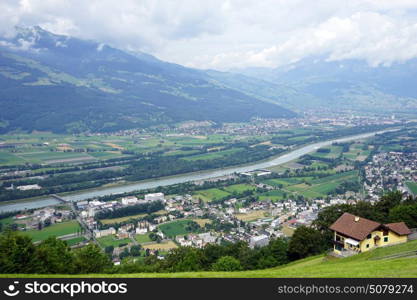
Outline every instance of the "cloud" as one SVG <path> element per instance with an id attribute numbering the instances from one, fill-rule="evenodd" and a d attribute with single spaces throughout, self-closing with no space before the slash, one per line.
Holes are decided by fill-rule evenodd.
<path id="1" fill-rule="evenodd" d="M 261 1 L 247 0 L 215 0 L 209 1 L 179 0 L 173 1 L 165 0 L 120 0 L 116 1 L 108 0 L 1 0 L 0 5 L 0 35 L 12 35 L 14 26 L 27 26 L 38 25 L 57 34 L 65 34 L 87 39 L 91 39 L 127 50 L 148 52 L 162 59 L 193 67 L 222 69 L 252 67 L 278 67 L 296 61 L 311 55 L 325 55 L 330 60 L 355 59 L 365 59 L 370 65 L 390 64 L 404 61 L 417 56 L 417 2 L 413 0 L 315 0 L 265 0 Z"/>

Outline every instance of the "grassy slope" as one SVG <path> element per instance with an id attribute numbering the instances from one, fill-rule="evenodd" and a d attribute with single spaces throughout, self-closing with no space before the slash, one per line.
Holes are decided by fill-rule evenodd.
<path id="1" fill-rule="evenodd" d="M 351 257 L 342 259 L 335 259 L 327 260 L 321 255 L 308 258 L 291 263 L 284 266 L 269 269 L 252 271 L 232 272 L 195 272 L 173 273 L 163 273 L 159 274 L 151 273 L 129 274 L 113 274 L 109 275 L 103 274 L 76 275 L 72 277 L 117 277 L 115 278 L 128 277 L 138 278 L 147 277 L 176 277 L 195 278 L 204 277 L 227 278 L 239 277 L 248 278 L 257 278 L 255 277 L 268 278 L 301 277 L 410 277 L 417 277 L 417 253 L 414 257 L 400 258 L 383 258 L 393 254 L 411 251 L 417 252 L 417 240 L 408 243 L 389 247 L 381 248 Z M 0 277 L 71 277 L 69 275 L 0 275 Z"/>

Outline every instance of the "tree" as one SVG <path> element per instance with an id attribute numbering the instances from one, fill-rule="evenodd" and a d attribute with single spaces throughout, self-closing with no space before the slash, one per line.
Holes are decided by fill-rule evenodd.
<path id="1" fill-rule="evenodd" d="M 130 255 L 129 252 L 128 248 L 124 248 L 124 249 L 119 255 L 120 260 L 122 260 Z"/>
<path id="2" fill-rule="evenodd" d="M 139 245 L 135 245 L 131 247 L 130 250 L 130 255 L 135 256 L 140 256 L 141 252 L 140 254 L 141 246 Z"/>
<path id="3" fill-rule="evenodd" d="M 111 267 L 111 262 L 107 255 L 103 253 L 97 245 L 93 244 L 88 245 L 75 251 L 75 264 L 77 273 L 83 274 L 94 273 L 99 273 L 104 271 L 106 267 Z"/>
<path id="4" fill-rule="evenodd" d="M 384 222 L 388 221 L 389 210 L 400 204 L 402 199 L 402 193 L 399 191 L 394 191 L 383 195 L 379 201 L 375 204 L 375 208 L 381 213 L 383 214 L 384 218 L 384 220 L 380 220 L 378 221 Z"/>
<path id="5" fill-rule="evenodd" d="M 165 259 L 165 264 L 168 270 L 176 272 L 183 272 L 198 271 L 202 269 L 204 256 L 201 249 L 194 248 L 190 247 L 178 247 L 180 248 L 173 249 Z"/>
<path id="6" fill-rule="evenodd" d="M 241 270 L 242 268 L 241 264 L 239 260 L 231 256 L 224 256 L 220 258 L 212 265 L 212 270 L 215 271 L 229 271 L 227 272 Z"/>
<path id="7" fill-rule="evenodd" d="M 36 249 L 36 258 L 40 263 L 41 267 L 39 273 L 64 274 L 71 274 L 75 272 L 73 261 L 73 255 L 70 248 L 66 242 L 55 238 L 56 237 L 50 237 L 39 244 Z"/>
<path id="8" fill-rule="evenodd" d="M 0 273 L 7 274 L 20 273 L 24 273 L 28 274 L 33 273 L 38 273 L 40 266 L 39 261 L 36 259 L 35 254 L 36 249 L 30 238 L 28 236 L 24 236 L 19 233 L 10 230 L 6 230 L 3 234 L 0 235 Z"/>
<path id="9" fill-rule="evenodd" d="M 106 251 L 104 252 L 110 256 L 112 256 L 114 250 L 114 246 L 112 245 L 108 245 L 110 246 L 106 246 L 104 251 Z"/>
<path id="10" fill-rule="evenodd" d="M 417 204 L 413 204 L 415 205 L 401 205 L 397 206 L 390 210 L 389 214 L 389 218 L 390 222 L 405 222 L 408 227 L 413 228 L 417 227 Z"/>
<path id="11" fill-rule="evenodd" d="M 322 234 L 317 230 L 306 226 L 302 226 L 296 229 L 290 241 L 288 251 L 288 255 L 291 260 L 295 260 L 307 257 L 308 256 L 317 254 L 321 253 L 326 250 L 327 247 Z"/>
<path id="12" fill-rule="evenodd" d="M 288 242 L 282 238 L 278 238 L 278 239 L 271 240 L 268 246 L 267 247 L 271 253 L 271 254 L 275 259 L 277 263 L 277 265 L 281 265 L 287 263 L 288 261 L 287 253 L 288 249 Z"/>

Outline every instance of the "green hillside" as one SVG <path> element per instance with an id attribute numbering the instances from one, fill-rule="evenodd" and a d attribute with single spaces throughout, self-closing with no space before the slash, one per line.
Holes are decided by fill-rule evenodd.
<path id="1" fill-rule="evenodd" d="M 379 277 L 417 277 L 417 240 L 404 244 L 377 249 L 361 254 L 352 257 L 339 259 L 333 258 L 327 258 L 322 255 L 308 258 L 291 263 L 284 266 L 262 270 L 238 272 L 201 272 L 167 273 L 113 274 L 75 275 L 73 277 L 135 277 L 139 278 L 150 277 L 184 277 L 192 278 L 201 277 L 230 278 L 234 277 L 251 278 L 268 278 L 291 277 Z M 0 277 L 70 277 L 72 276 L 64 275 L 49 275 L 45 276 L 39 275 L 0 275 Z"/>

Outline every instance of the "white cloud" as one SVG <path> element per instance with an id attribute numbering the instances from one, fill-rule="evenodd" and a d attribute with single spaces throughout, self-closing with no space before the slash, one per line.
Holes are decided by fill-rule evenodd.
<path id="1" fill-rule="evenodd" d="M 131 0 L 71 0 L 1 0 L 0 5 L 0 35 L 11 35 L 15 25 L 31 26 L 39 25 L 50 31 L 95 40 L 129 50 L 141 50 L 153 54 L 162 59 L 194 67 L 224 69 L 239 67 L 256 66 L 274 67 L 290 63 L 311 55 L 327 55 L 331 61 L 349 58 L 365 59 L 372 65 L 400 62 L 417 56 L 417 0 L 315 0 L 268 0 L 258 1 L 250 0 L 206 1 L 184 0 L 143 0 L 139 1 Z"/>

